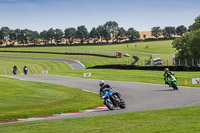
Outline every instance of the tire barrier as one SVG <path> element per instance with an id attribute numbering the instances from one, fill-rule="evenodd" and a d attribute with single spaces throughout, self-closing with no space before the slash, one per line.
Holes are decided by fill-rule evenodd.
<path id="1" fill-rule="evenodd" d="M 140 59 L 136 56 L 134 56 L 132 57 L 136 60 L 134 62 L 130 64 L 132 66 L 136 64 L 139 60 Z"/>
<path id="2" fill-rule="evenodd" d="M 100 65 L 92 67 L 88 67 L 87 69 L 115 69 L 130 70 L 155 70 L 162 71 L 166 68 L 168 68 L 172 71 L 200 71 L 200 67 L 194 67 L 178 66 L 144 66 L 128 65 L 123 65 L 119 64 L 117 65 Z"/>
<path id="3" fill-rule="evenodd" d="M 71 55 L 81 55 L 96 56 L 103 57 L 112 58 L 116 58 L 116 56 L 112 56 L 104 55 L 96 54 L 82 53 L 65 53 L 51 52 L 44 52 L 30 51 L 0 51 L 1 52 L 7 52 L 22 53 L 39 53 L 52 54 L 56 54 Z"/>

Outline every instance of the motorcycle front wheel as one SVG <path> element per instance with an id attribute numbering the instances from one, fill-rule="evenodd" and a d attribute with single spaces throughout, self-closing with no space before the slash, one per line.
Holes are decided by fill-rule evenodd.
<path id="1" fill-rule="evenodd" d="M 105 100 L 105 104 L 109 110 L 114 110 L 114 106 L 112 102 L 110 102 L 107 100 Z"/>
<path id="2" fill-rule="evenodd" d="M 178 88 L 176 84 L 177 83 L 172 83 L 172 88 L 173 86 L 174 90 L 178 90 Z"/>

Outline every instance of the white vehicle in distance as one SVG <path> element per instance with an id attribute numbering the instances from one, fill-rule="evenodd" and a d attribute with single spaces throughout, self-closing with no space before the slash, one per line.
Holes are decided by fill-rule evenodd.
<path id="1" fill-rule="evenodd" d="M 163 63 L 163 61 L 159 58 L 155 58 L 153 59 L 152 60 L 154 65 L 162 65 Z"/>
<path id="2" fill-rule="evenodd" d="M 126 57 L 130 57 L 131 56 L 127 53 L 123 55 Z"/>

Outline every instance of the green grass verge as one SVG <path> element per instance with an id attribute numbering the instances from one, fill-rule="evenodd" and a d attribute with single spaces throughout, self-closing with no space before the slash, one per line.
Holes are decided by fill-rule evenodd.
<path id="1" fill-rule="evenodd" d="M 72 112 L 75 111 L 82 110 L 95 107 L 102 105 L 102 101 L 99 99 L 98 94 L 83 91 L 83 90 L 62 86 L 44 83 L 36 82 L 24 81 L 16 79 L 8 78 L 0 76 L 0 121 L 15 120 L 15 119 L 32 117 L 50 115 L 58 113 Z"/>
<path id="2" fill-rule="evenodd" d="M 42 71 L 47 70 L 50 72 L 62 73 L 67 72 L 67 71 L 72 69 L 69 65 L 64 62 L 60 61 L 43 60 L 39 60 L 23 59 L 5 58 L 0 58 L 0 75 L 8 75 L 12 74 L 12 69 L 15 64 L 18 68 L 18 73 L 16 74 L 23 74 L 23 67 L 26 66 L 28 67 L 28 74 L 42 74 Z"/>
<path id="3" fill-rule="evenodd" d="M 42 121 L 28 122 L 12 124 L 8 124 L 0 125 L 0 132 L 3 133 L 56 133 L 54 132 L 65 133 L 69 132 L 72 133 L 94 133 L 92 132 L 99 133 L 103 132 L 118 133 L 130 133 L 134 132 L 139 133 L 157 133 L 161 132 L 180 133 L 189 133 L 194 132 L 196 133 L 200 131 L 200 116 L 199 114 L 200 106 L 192 106 L 194 107 L 189 107 L 169 109 L 160 110 L 146 111 L 134 112 L 118 114 L 101 116 L 92 117 L 78 118 L 66 119 Z"/>
<path id="4" fill-rule="evenodd" d="M 27 53 L 3 53 L 5 52 L 1 53 L 0 51 L 0 56 L 10 56 L 27 57 L 32 57 L 49 58 L 57 58 L 70 59 L 77 60 L 84 64 L 86 68 L 98 65 L 102 65 L 115 64 L 130 64 L 134 61 L 133 57 L 114 58 L 109 58 L 94 56 L 78 55 L 65 55 L 49 54 Z M 142 60 L 148 59 L 148 57 L 149 56 L 145 55 L 138 54 L 139 58 Z M 2 59 L 3 58 L 0 58 L 0 62 Z M 18 60 L 16 59 L 15 59 L 16 61 Z"/>
<path id="5" fill-rule="evenodd" d="M 50 52 L 67 53 L 65 52 L 72 53 L 89 53 L 106 55 L 110 55 L 115 56 L 115 51 L 118 51 L 124 53 L 129 52 L 127 53 L 137 52 L 141 52 L 157 54 L 174 54 L 176 49 L 172 48 L 171 42 L 172 44 L 172 40 L 168 40 L 166 41 L 154 41 L 144 42 L 128 43 L 122 44 L 106 45 L 80 46 L 63 46 L 45 47 L 14 47 L 4 48 L 0 48 L 1 51 L 31 51 L 46 52 Z M 148 45 L 149 48 L 144 48 Z"/>
<path id="6" fill-rule="evenodd" d="M 90 79 L 108 80 L 121 81 L 138 82 L 147 83 L 160 84 L 164 84 L 164 78 L 163 76 L 164 72 L 162 71 L 156 71 L 138 70 L 124 70 L 106 69 L 87 69 L 85 70 L 76 70 L 68 71 L 68 73 L 62 73 L 63 76 L 67 76 L 84 78 L 83 75 L 83 73 L 90 72 L 92 73 L 92 77 L 86 77 Z M 189 72 L 175 71 L 176 76 L 178 79 L 178 86 L 184 86 L 185 80 L 186 78 L 188 85 L 186 86 L 195 87 L 200 87 L 200 85 L 196 85 L 192 84 L 192 78 L 200 78 L 200 72 Z M 51 73 L 51 74 L 55 75 L 59 75 L 56 73 Z"/>

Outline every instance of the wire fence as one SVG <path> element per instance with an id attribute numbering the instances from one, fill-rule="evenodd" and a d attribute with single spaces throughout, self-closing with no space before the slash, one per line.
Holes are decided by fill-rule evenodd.
<path id="1" fill-rule="evenodd" d="M 177 60 L 173 59 L 160 59 L 154 60 L 150 59 L 152 60 L 138 60 L 134 65 L 143 66 L 179 66 L 194 67 L 200 67 L 200 59 L 175 59 Z M 134 62 L 134 60 L 131 60 L 127 61 L 120 61 L 112 62 L 112 64 L 118 64 L 129 65 L 133 65 L 132 62 Z"/>

